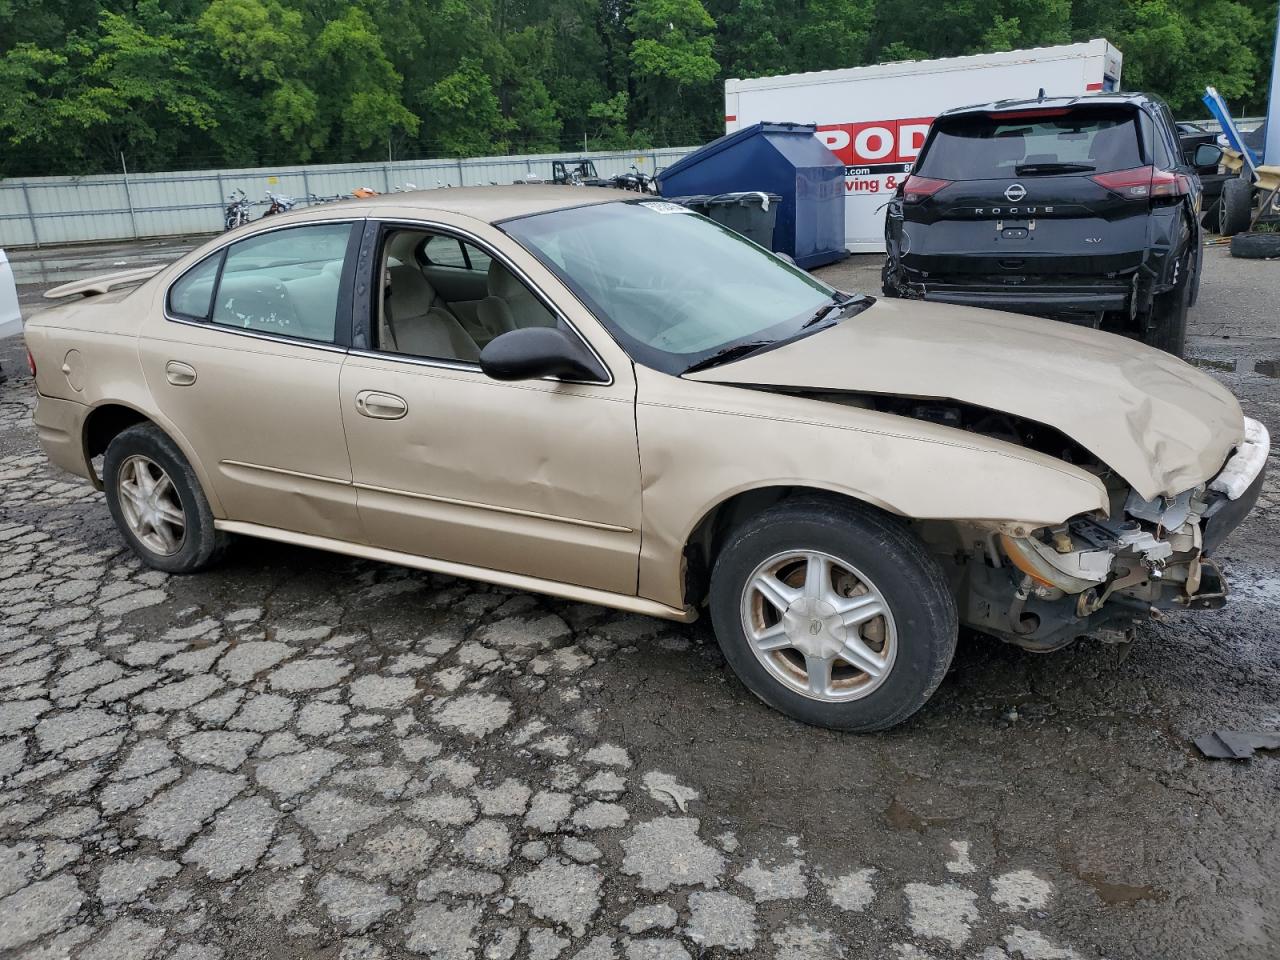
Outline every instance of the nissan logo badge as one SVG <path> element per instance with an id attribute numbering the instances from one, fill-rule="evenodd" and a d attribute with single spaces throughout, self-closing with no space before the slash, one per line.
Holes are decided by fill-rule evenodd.
<path id="1" fill-rule="evenodd" d="M 1017 182 L 1009 186 L 1004 192 L 1004 196 L 1010 201 L 1015 203 L 1021 201 L 1027 194 L 1025 187 Z"/>

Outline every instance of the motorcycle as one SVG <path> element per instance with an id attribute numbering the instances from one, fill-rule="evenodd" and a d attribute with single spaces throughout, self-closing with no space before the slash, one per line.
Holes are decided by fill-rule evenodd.
<path id="1" fill-rule="evenodd" d="M 243 190 L 237 189 L 227 197 L 228 204 L 224 212 L 224 229 L 228 231 L 244 225 L 250 221 L 249 208 L 251 204 Z"/>
<path id="2" fill-rule="evenodd" d="M 276 214 L 288 212 L 294 208 L 299 201 L 295 198 L 275 194 L 266 190 L 266 196 L 269 203 L 268 209 L 262 215 L 263 218 Z"/>
<path id="3" fill-rule="evenodd" d="M 630 171 L 611 178 L 610 185 L 614 188 L 649 194 L 657 194 L 658 190 L 655 178 L 642 172 L 633 164 Z"/>

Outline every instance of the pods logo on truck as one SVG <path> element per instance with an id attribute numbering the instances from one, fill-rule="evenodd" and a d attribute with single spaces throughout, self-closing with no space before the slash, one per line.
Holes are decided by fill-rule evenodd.
<path id="1" fill-rule="evenodd" d="M 906 173 L 922 149 L 932 118 L 911 118 L 822 125 L 817 128 L 817 136 L 846 166 L 846 191 L 850 193 L 878 193 L 881 189 L 892 190 L 897 186 L 898 175 Z"/>

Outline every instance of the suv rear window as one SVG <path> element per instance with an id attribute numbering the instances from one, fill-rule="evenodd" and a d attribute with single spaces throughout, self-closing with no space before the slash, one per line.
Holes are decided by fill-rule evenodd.
<path id="1" fill-rule="evenodd" d="M 914 172 L 924 177 L 952 180 L 990 179 L 1020 176 L 1105 172 L 1143 166 L 1134 112 L 1128 111 L 1080 111 L 1063 115 L 1047 110 L 1043 115 L 1012 118 L 969 116 L 954 118 L 937 127 L 929 147 Z"/>

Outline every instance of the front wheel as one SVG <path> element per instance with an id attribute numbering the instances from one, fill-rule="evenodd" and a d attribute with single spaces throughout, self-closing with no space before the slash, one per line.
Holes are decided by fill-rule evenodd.
<path id="1" fill-rule="evenodd" d="M 787 501 L 751 519 L 732 534 L 716 559 L 711 581 L 710 610 L 719 645 L 733 670 L 751 692 L 769 705 L 798 720 L 821 727 L 858 732 L 881 731 L 904 721 L 925 703 L 943 679 L 954 653 L 958 628 L 956 606 L 939 567 L 916 538 L 899 525 L 858 505 L 830 498 Z"/>

